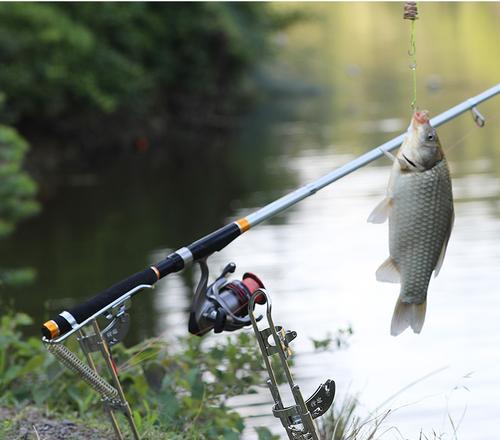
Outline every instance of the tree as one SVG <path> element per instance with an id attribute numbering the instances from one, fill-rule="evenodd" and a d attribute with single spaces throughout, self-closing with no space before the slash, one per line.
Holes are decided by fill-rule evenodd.
<path id="1" fill-rule="evenodd" d="M 23 160 L 28 147 L 27 143 L 14 129 L 0 124 L 0 239 L 12 233 L 17 222 L 37 212 L 39 207 L 34 198 L 36 191 L 36 184 L 22 168 Z M 0 287 L 4 284 L 16 284 L 30 280 L 33 276 L 33 272 L 29 269 L 8 270 L 0 268 Z"/>
<path id="2" fill-rule="evenodd" d="M 108 3 L 93 4 L 85 3 L 22 3 L 0 4 L 0 82 L 5 93 L 6 106 L 0 117 L 20 129 L 25 136 L 29 135 L 27 128 L 38 127 L 43 134 L 68 135 L 75 139 L 91 130 L 95 133 L 91 138 L 94 144 L 106 133 L 111 137 L 133 125 L 146 127 L 154 117 L 164 123 L 168 116 L 188 114 L 201 121 L 207 113 L 216 112 L 241 91 L 242 81 L 269 48 L 269 33 L 287 25 L 287 20 L 264 4 L 246 3 L 130 3 L 126 4 Z M 116 131 L 110 130 L 110 120 L 115 122 Z"/>

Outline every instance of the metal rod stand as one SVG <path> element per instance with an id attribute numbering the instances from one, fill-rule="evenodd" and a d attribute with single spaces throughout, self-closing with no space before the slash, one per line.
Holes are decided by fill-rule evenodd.
<path id="1" fill-rule="evenodd" d="M 108 415 L 117 440 L 122 440 L 126 438 L 120 429 L 118 413 L 122 413 L 127 420 L 132 437 L 136 440 L 140 440 L 141 437 L 136 426 L 130 406 L 127 400 L 120 382 L 115 364 L 110 350 L 111 346 L 121 341 L 127 333 L 129 322 L 129 316 L 125 311 L 127 307 L 124 299 L 116 308 L 109 310 L 106 317 L 110 322 L 105 329 L 101 330 L 96 317 L 79 326 L 76 330 L 78 337 L 78 341 L 87 361 L 87 365 L 82 361 L 61 342 L 67 338 L 66 334 L 62 339 L 49 341 L 46 337 L 42 339 L 49 351 L 67 368 L 76 373 L 92 388 L 100 395 L 105 410 Z M 102 377 L 98 371 L 92 354 L 97 352 L 102 355 L 108 372 L 112 379 L 112 385 Z M 93 332 L 87 332 L 84 327 L 91 324 Z"/>
<path id="2" fill-rule="evenodd" d="M 248 305 L 248 311 L 252 324 L 264 361 L 269 376 L 267 383 L 274 401 L 272 411 L 274 416 L 280 420 L 290 440 L 319 440 L 319 435 L 313 419 L 321 416 L 329 409 L 333 402 L 335 394 L 335 382 L 329 379 L 325 383 L 320 385 L 313 395 L 305 401 L 298 385 L 294 381 L 287 360 L 291 353 L 289 344 L 298 334 L 294 331 L 286 331 L 280 326 L 275 326 L 271 315 L 272 307 L 270 297 L 264 289 L 258 289 L 252 296 Z M 276 354 L 279 356 L 280 366 L 284 372 L 294 400 L 295 404 L 285 407 L 281 397 L 275 372 L 270 358 Z M 262 330 L 259 329 L 254 311 L 256 299 L 261 296 L 265 298 L 267 306 L 266 316 L 269 327 Z M 274 344 L 270 342 L 271 336 Z"/>
<path id="3" fill-rule="evenodd" d="M 98 375 L 97 369 L 90 353 L 90 352 L 85 349 L 82 342 L 87 336 L 82 328 L 78 332 L 80 345 L 84 353 L 88 363 L 91 369 Z M 107 405 L 104 405 L 105 409 L 108 414 L 111 423 L 117 439 L 123 440 L 123 436 L 120 429 L 115 415 L 111 407 Z"/>
<path id="4" fill-rule="evenodd" d="M 118 376 L 116 367 L 113 361 L 109 347 L 100 330 L 97 320 L 94 320 L 92 323 L 96 337 L 98 338 L 98 345 L 106 364 L 107 368 L 113 379 L 113 382 L 119 394 L 120 405 L 119 409 L 123 412 L 128 421 L 130 429 L 132 432 L 135 439 L 140 440 L 140 436 L 134 421 L 132 412 L 129 404 L 126 398 Z M 110 411 L 114 411 L 113 407 Z"/>

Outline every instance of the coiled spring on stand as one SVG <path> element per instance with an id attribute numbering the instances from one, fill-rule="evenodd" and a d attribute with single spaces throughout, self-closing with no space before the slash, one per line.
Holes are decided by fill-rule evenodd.
<path id="1" fill-rule="evenodd" d="M 50 344 L 46 344 L 48 351 L 51 353 L 66 367 L 79 375 L 82 379 L 105 399 L 113 401 L 118 398 L 118 391 L 111 385 L 94 371 L 87 365 L 81 361 L 78 357 L 62 344 L 52 343 Z"/>

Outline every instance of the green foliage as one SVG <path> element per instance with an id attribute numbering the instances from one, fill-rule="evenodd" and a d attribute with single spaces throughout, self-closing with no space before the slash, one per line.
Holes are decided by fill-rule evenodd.
<path id="1" fill-rule="evenodd" d="M 27 315 L 19 313 L 13 316 L 9 315 L 2 316 L 0 323 L 0 387 L 1 393 L 0 402 L 17 403 L 31 394 L 33 382 L 24 379 L 30 377 L 30 374 L 41 368 L 49 361 L 40 348 L 39 342 L 33 338 L 28 341 L 23 340 L 19 328 L 31 324 L 32 320 Z"/>
<path id="2" fill-rule="evenodd" d="M 268 47 L 267 38 L 270 32 L 286 24 L 285 15 L 276 16 L 265 4 L 203 3 L 138 3 L 118 4 L 110 2 L 97 4 L 83 3 L 26 3 L 0 4 L 0 83 L 3 89 L 4 110 L 2 116 L 12 123 L 25 122 L 44 125 L 45 130 L 80 126 L 81 131 L 87 130 L 81 123 L 100 120 L 105 116 L 119 111 L 138 117 L 147 118 L 194 99 L 206 105 L 206 99 L 230 95 L 239 89 L 244 72 L 259 60 Z"/>
<path id="3" fill-rule="evenodd" d="M 12 435 L 13 433 L 13 425 L 12 421 L 8 420 L 3 420 L 1 421 L 0 422 L 0 439 L 5 439 Z"/>
<path id="4" fill-rule="evenodd" d="M 256 343 L 250 334 L 241 332 L 234 338 L 227 338 L 226 342 L 204 347 L 205 340 L 197 337 L 180 338 L 179 342 L 182 349 L 173 351 L 162 341 L 150 341 L 132 348 L 116 350 L 117 358 L 123 361 L 120 375 L 127 390 L 127 394 L 133 407 L 138 408 L 136 419 L 144 417 L 148 421 L 146 425 L 159 425 L 161 429 L 185 435 L 189 434 L 189 438 L 237 438 L 244 426 L 241 417 L 226 406 L 224 401 L 233 396 L 251 392 L 254 386 L 263 383 L 262 373 L 263 367 Z"/>
<path id="5" fill-rule="evenodd" d="M 121 345 L 113 347 L 113 352 L 125 393 L 133 411 L 135 420 L 141 433 L 148 439 L 163 439 L 188 438 L 193 440 L 214 439 L 238 439 L 244 427 L 242 417 L 226 405 L 226 400 L 233 396 L 252 392 L 256 386 L 264 384 L 263 367 L 257 345 L 252 334 L 242 332 L 221 342 L 207 346 L 204 339 L 194 337 L 180 338 L 174 347 L 159 339 L 146 341 L 129 349 Z M 53 411 L 66 414 L 73 412 L 86 419 L 102 419 L 102 408 L 97 395 L 72 373 L 63 368 L 45 349 L 37 338 L 23 339 L 20 330 L 23 326 L 29 325 L 33 322 L 26 314 L 4 315 L 0 322 L 0 405 L 21 407 L 30 403 Z M 264 428 L 259 431 L 260 439 L 272 439 Z M 97 366 L 107 378 L 102 364 L 96 355 Z"/>
<path id="6" fill-rule="evenodd" d="M 22 170 L 22 165 L 28 146 L 25 140 L 12 128 L 0 124 L 0 239 L 12 232 L 17 222 L 37 212 L 38 205 L 34 198 L 36 186 L 27 173 Z M 0 270 L 0 284 L 17 284 L 31 280 L 34 273 L 29 269 L 15 270 Z"/>

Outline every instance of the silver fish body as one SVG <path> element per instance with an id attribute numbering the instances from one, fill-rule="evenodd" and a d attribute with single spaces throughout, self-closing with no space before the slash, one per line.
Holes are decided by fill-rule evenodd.
<path id="1" fill-rule="evenodd" d="M 399 270 L 401 283 L 400 298 L 404 303 L 415 304 L 421 304 L 426 301 L 428 285 L 433 271 L 438 272 L 440 268 L 437 264 L 449 237 L 453 216 L 453 202 L 451 180 L 446 160 L 444 158 L 430 169 L 422 172 L 401 174 L 395 177 L 393 189 L 393 207 L 389 214 L 389 244 L 390 254 L 396 266 Z"/>
<path id="2" fill-rule="evenodd" d="M 376 276 L 378 281 L 400 283 L 401 287 L 391 323 L 391 334 L 396 336 L 410 326 L 415 333 L 420 333 L 425 319 L 427 292 L 432 272 L 437 276 L 443 262 L 454 219 L 452 187 L 448 166 L 435 129 L 430 124 L 427 111 L 416 111 L 413 116 L 407 135 L 397 156 L 392 158 L 394 162 L 388 187 L 387 197 L 375 207 L 368 220 L 373 223 L 381 223 L 389 219 L 389 245 L 390 257 L 377 269 Z"/>

